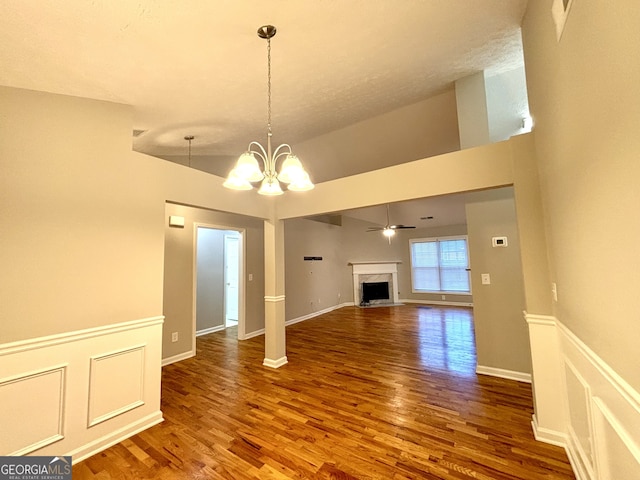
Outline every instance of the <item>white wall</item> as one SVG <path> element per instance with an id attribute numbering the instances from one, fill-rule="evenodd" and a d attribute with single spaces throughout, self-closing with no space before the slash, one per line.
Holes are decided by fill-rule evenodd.
<path id="1" fill-rule="evenodd" d="M 531 127 L 524 128 L 522 120 L 530 116 L 526 85 L 524 65 L 512 70 L 495 75 L 485 76 L 485 83 L 490 136 L 491 142 L 497 142 L 509 139 L 513 135 L 529 132 Z"/>

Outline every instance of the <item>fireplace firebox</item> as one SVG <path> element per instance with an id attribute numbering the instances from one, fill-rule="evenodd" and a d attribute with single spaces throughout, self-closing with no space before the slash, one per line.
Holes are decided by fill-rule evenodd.
<path id="1" fill-rule="evenodd" d="M 376 300 L 390 300 L 389 289 L 389 282 L 363 282 L 362 285 L 362 305 L 367 305 Z"/>

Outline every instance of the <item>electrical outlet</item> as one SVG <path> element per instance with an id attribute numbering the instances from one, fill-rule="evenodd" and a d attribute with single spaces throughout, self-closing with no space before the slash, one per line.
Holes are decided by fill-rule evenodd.
<path id="1" fill-rule="evenodd" d="M 254 274 L 250 273 L 248 275 L 248 280 L 251 281 L 253 280 L 253 275 Z"/>
<path id="2" fill-rule="evenodd" d="M 557 286 L 558 285 L 554 282 L 553 281 L 551 290 L 552 290 L 553 299 L 556 303 L 558 301 Z"/>
<path id="3" fill-rule="evenodd" d="M 491 284 L 490 274 L 488 273 L 485 273 L 481 274 L 481 281 L 483 285 L 487 285 Z"/>
<path id="4" fill-rule="evenodd" d="M 445 300 L 446 299 L 446 295 L 441 295 L 441 300 Z"/>
<path id="5" fill-rule="evenodd" d="M 172 343 L 173 342 L 177 342 L 179 338 L 179 333 L 177 332 L 173 332 L 171 336 Z"/>

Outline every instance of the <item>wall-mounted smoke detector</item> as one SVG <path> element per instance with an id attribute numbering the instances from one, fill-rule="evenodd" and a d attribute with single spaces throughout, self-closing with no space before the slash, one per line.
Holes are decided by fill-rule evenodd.
<path id="1" fill-rule="evenodd" d="M 133 137 L 138 137 L 145 133 L 147 130 L 134 129 L 133 132 Z"/>

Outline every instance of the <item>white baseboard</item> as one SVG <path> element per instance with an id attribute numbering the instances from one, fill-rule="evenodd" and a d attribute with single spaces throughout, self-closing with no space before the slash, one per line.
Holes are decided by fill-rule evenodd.
<path id="1" fill-rule="evenodd" d="M 265 358 L 263 362 L 263 365 L 271 368 L 278 368 L 288 363 L 288 360 L 286 356 L 284 356 L 280 358 L 275 360 Z"/>
<path id="2" fill-rule="evenodd" d="M 265 334 L 265 329 L 263 328 L 249 333 L 247 333 L 245 334 L 243 340 L 247 340 Z"/>
<path id="3" fill-rule="evenodd" d="M 72 460 L 74 464 L 78 463 L 132 436 L 164 421 L 161 410 L 140 420 L 108 434 L 89 443 L 69 453 L 73 457 Z"/>
<path id="4" fill-rule="evenodd" d="M 162 359 L 162 364 L 161 362 L 162 367 L 193 357 L 196 355 L 195 351 L 190 350 L 186 352 Z"/>
<path id="5" fill-rule="evenodd" d="M 567 443 L 566 436 L 561 432 L 553 431 L 549 429 L 543 428 L 538 425 L 537 419 L 535 413 L 532 417 L 532 427 L 535 439 L 542 442 L 551 444 L 557 446 L 566 447 Z"/>
<path id="6" fill-rule="evenodd" d="M 0 344 L 2 367 L 0 374 L 0 423 L 3 433 L 0 437 L 0 455 L 72 455 L 76 462 L 163 420 L 160 405 L 162 331 L 163 317 L 159 316 L 10 343 Z"/>
<path id="7" fill-rule="evenodd" d="M 490 367 L 478 365 L 476 368 L 476 373 L 479 374 L 502 378 L 506 379 L 519 381 L 528 383 L 532 382 L 531 378 L 531 374 L 527 373 L 520 372 Z"/>
<path id="8" fill-rule="evenodd" d="M 310 319 L 330 312 L 347 306 L 354 306 L 354 302 L 346 302 L 344 303 L 338 304 L 324 309 L 319 311 L 313 312 L 312 313 L 291 319 L 285 322 L 285 325 L 288 326 Z"/>
<path id="9" fill-rule="evenodd" d="M 551 316 L 525 314 L 529 327 L 534 370 L 536 411 L 540 418 L 547 417 L 543 428 L 535 415 L 532 424 L 536 439 L 548 443 L 564 446 L 577 479 L 586 480 L 640 478 L 640 393 L 636 390 L 572 331 L 556 318 Z M 564 415 L 553 417 L 554 412 L 564 411 Z"/>
<path id="10" fill-rule="evenodd" d="M 467 302 L 460 302 L 442 301 L 430 300 L 408 299 L 401 299 L 400 301 L 401 303 L 416 304 L 432 305 L 445 306 L 454 306 L 473 307 L 473 303 Z"/>
<path id="11" fill-rule="evenodd" d="M 226 328 L 225 325 L 221 325 L 213 327 L 212 327 L 196 331 L 196 337 L 202 336 L 208 334 L 213 333 L 224 330 Z"/>
<path id="12" fill-rule="evenodd" d="M 318 316 L 335 310 L 347 306 L 352 306 L 355 304 L 352 302 L 346 302 L 341 304 L 330 307 L 317 312 L 312 313 L 286 321 L 284 326 L 289 326 Z M 265 334 L 265 329 L 263 328 L 252 332 L 246 333 L 243 340 L 245 340 Z"/>

